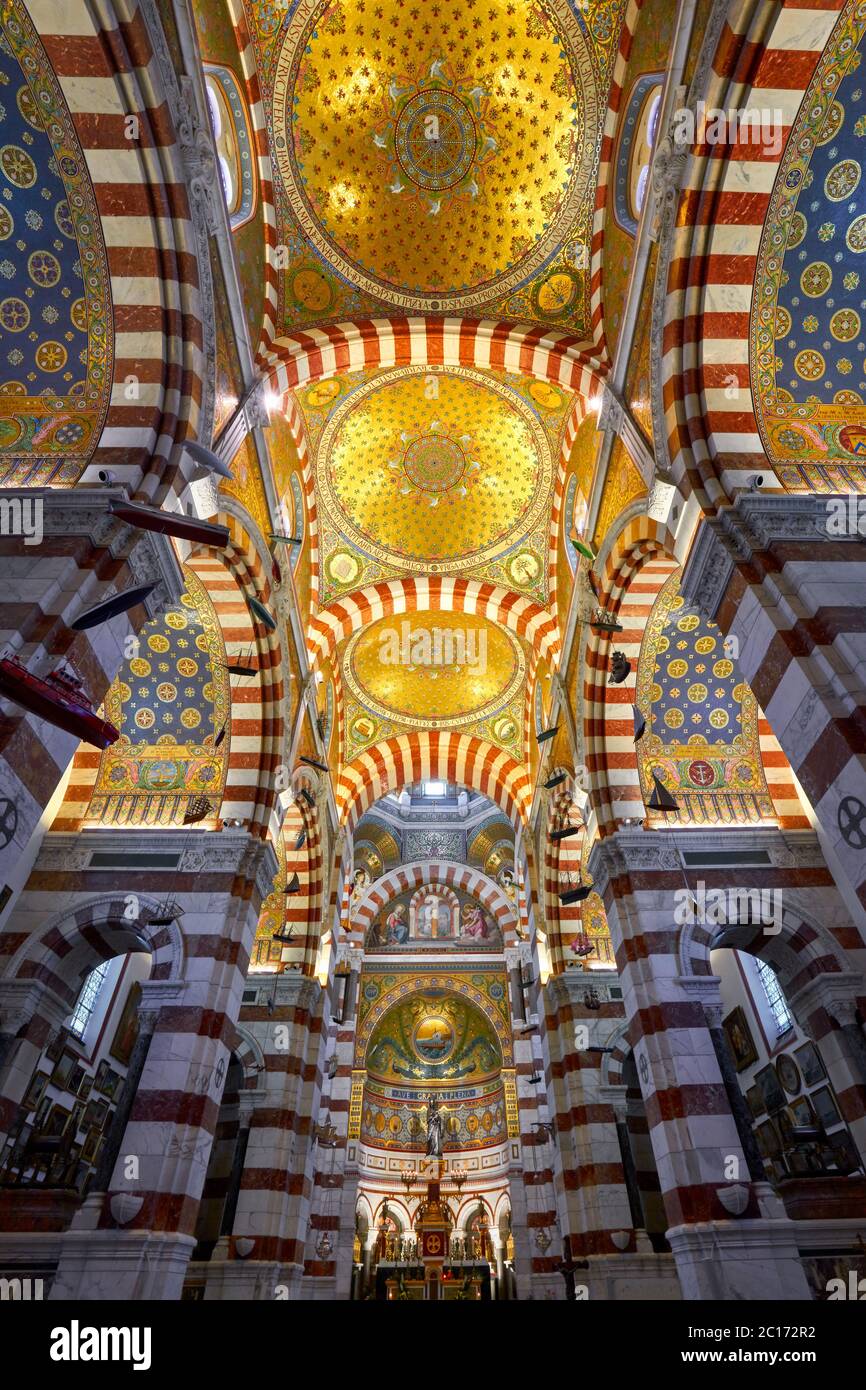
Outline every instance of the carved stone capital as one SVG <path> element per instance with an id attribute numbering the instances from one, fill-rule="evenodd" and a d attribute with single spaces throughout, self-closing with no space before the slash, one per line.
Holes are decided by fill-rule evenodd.
<path id="1" fill-rule="evenodd" d="M 38 1013 L 47 1018 L 52 1027 L 59 1028 L 70 1015 L 69 1005 L 57 997 L 44 982 L 33 980 L 0 980 L 0 1034 L 15 1035 Z"/>
<path id="2" fill-rule="evenodd" d="M 809 1017 L 818 1009 L 822 1009 L 842 1026 L 856 1023 L 856 998 L 864 993 L 864 981 L 862 976 L 855 972 L 821 973 L 813 977 L 789 999 L 789 1006 L 798 1019 L 807 1025 Z"/>

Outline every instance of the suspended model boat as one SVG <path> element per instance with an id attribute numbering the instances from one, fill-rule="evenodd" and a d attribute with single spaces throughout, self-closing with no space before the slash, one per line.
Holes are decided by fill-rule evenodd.
<path id="1" fill-rule="evenodd" d="M 329 771 L 328 765 L 311 757 L 304 755 L 299 755 L 299 761 L 309 765 L 321 771 Z"/>
<path id="2" fill-rule="evenodd" d="M 200 466 L 229 480 L 233 480 L 233 475 L 229 467 L 214 451 L 198 442 L 188 440 L 184 441 L 184 447 L 190 455 Z"/>
<path id="3" fill-rule="evenodd" d="M 304 800 L 311 808 L 315 809 L 316 802 L 310 793 L 306 788 L 300 788 L 298 794 L 298 796 Z"/>
<path id="4" fill-rule="evenodd" d="M 298 874 L 295 872 L 291 880 L 286 885 L 284 890 L 286 894 L 295 894 L 299 892 L 300 888 L 300 883 Z"/>
<path id="5" fill-rule="evenodd" d="M 113 499 L 110 504 L 110 511 L 122 521 L 134 527 L 218 548 L 225 548 L 229 541 L 229 532 L 227 527 L 206 522 L 175 512 L 167 512 L 160 509 L 118 499 Z"/>
<path id="6" fill-rule="evenodd" d="M 119 731 L 109 722 L 96 714 L 79 678 L 71 672 L 55 670 L 43 678 L 35 676 L 13 657 L 8 656 L 0 659 L 0 694 L 28 711 L 99 749 L 105 749 L 119 739 Z"/>
<path id="7" fill-rule="evenodd" d="M 562 905 L 567 905 L 582 901 L 588 897 L 592 890 L 590 886 L 579 884 L 564 891 L 558 894 L 560 901 Z"/>
<path id="8" fill-rule="evenodd" d="M 579 834 L 583 828 L 581 825 L 570 825 L 552 831 L 549 837 L 552 842 L 559 842 L 571 836 Z"/>
<path id="9" fill-rule="evenodd" d="M 131 588 L 116 594 L 84 612 L 69 625 L 74 631 L 85 631 L 97 626 L 113 617 L 126 612 L 138 604 L 143 603 L 156 587 L 156 582 Z"/>
<path id="10" fill-rule="evenodd" d="M 540 744 L 554 738 L 559 729 L 558 725 L 537 733 L 537 742 Z"/>
<path id="11" fill-rule="evenodd" d="M 568 776 L 567 772 L 563 771 L 550 777 L 544 784 L 545 789 L 553 789 L 566 781 Z"/>
<path id="12" fill-rule="evenodd" d="M 676 811 L 680 808 L 678 803 L 658 776 L 653 772 L 654 789 L 646 804 L 649 809 L 666 811 Z"/>
<path id="13" fill-rule="evenodd" d="M 255 598 L 249 598 L 247 601 L 250 612 L 270 631 L 275 631 L 277 626 L 276 621 L 269 611 L 260 601 Z"/>

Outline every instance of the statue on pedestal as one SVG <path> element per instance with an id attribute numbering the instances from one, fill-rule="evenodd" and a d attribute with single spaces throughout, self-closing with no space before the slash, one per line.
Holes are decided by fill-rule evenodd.
<path id="1" fill-rule="evenodd" d="M 442 1158 L 442 1113 L 437 1099 L 433 1094 L 428 1101 L 426 1113 L 426 1126 L 427 1138 L 426 1155 L 430 1157 Z"/>

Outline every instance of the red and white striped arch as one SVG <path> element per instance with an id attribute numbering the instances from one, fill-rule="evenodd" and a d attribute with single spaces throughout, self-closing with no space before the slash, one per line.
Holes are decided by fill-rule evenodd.
<path id="1" fill-rule="evenodd" d="M 464 612 L 481 616 L 508 628 L 553 662 L 560 651 L 558 627 L 550 611 L 524 596 L 486 581 L 465 580 L 452 576 L 427 575 L 382 581 L 339 599 L 315 615 L 310 624 L 308 642 L 311 659 L 333 656 L 339 642 L 360 629 L 381 618 L 399 614 L 430 611 Z"/>
<path id="2" fill-rule="evenodd" d="M 531 783 L 527 770 L 499 748 L 477 737 L 450 731 L 416 731 L 386 740 L 370 748 L 342 768 L 336 780 L 336 800 L 340 823 L 351 830 L 365 811 L 385 794 L 424 779 L 443 779 L 482 793 L 499 806 L 517 829 L 528 821 L 531 798 Z"/>
<path id="3" fill-rule="evenodd" d="M 105 426 L 91 463 L 112 470 L 121 482 L 158 501 L 177 484 L 176 443 L 197 428 L 205 375 L 203 316 L 197 261 L 198 250 L 181 148 L 170 116 L 164 76 L 139 5 L 133 0 L 120 11 L 110 5 L 58 4 L 53 0 L 29 0 L 27 7 L 63 91 L 92 180 L 108 256 L 114 332 L 114 364 L 111 400 Z M 129 376 L 138 381 L 138 399 L 128 399 L 124 387 Z M 128 117 L 138 116 L 137 137 L 129 138 Z"/>
<path id="4" fill-rule="evenodd" d="M 604 567 L 601 607 L 616 613 L 624 631 L 609 635 L 589 629 L 584 660 L 584 748 L 590 783 L 587 822 L 590 833 L 608 834 L 615 830 L 617 818 L 645 816 L 634 743 L 632 706 L 636 698 L 637 667 L 641 644 L 652 609 L 665 582 L 679 567 L 673 556 L 673 536 L 660 524 L 643 515 L 628 522 L 616 539 Z M 613 686 L 608 683 L 610 659 L 614 650 L 622 651 L 633 667 L 625 683 Z"/>
<path id="5" fill-rule="evenodd" d="M 505 941 L 507 933 L 516 931 L 517 917 L 513 904 L 495 882 L 477 868 L 451 862 L 433 860 L 402 865 L 379 878 L 368 888 L 357 905 L 350 912 L 350 926 L 363 939 L 379 912 L 392 900 L 404 892 L 414 890 L 430 883 L 442 884 L 473 896 L 487 908 L 495 920 Z"/>
<path id="6" fill-rule="evenodd" d="M 781 150 L 775 154 L 754 138 L 750 127 L 731 135 L 731 143 L 694 149 L 679 202 L 667 283 L 661 373 L 667 444 L 673 474 L 682 489 L 696 494 L 705 511 L 713 512 L 746 483 L 741 474 L 767 464 L 755 417 L 749 374 L 749 324 L 761 234 L 780 160 L 804 95 L 845 0 L 781 0 L 771 5 L 762 0 L 732 0 L 703 95 L 708 107 L 781 111 L 784 133 Z"/>

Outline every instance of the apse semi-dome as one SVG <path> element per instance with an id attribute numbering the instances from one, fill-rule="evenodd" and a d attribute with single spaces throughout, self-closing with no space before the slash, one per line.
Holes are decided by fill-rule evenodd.
<path id="1" fill-rule="evenodd" d="M 502 1066 L 502 1055 L 496 1031 L 487 1016 L 468 999 L 448 992 L 430 991 L 414 994 L 402 999 L 385 1012 L 371 1034 L 366 1055 L 366 1066 L 369 1077 L 394 1084 L 433 1086 L 453 1086 L 456 1082 L 476 1084 L 498 1076 Z"/>
<path id="2" fill-rule="evenodd" d="M 598 129 L 597 98 L 592 63 L 584 33 L 568 4 L 515 8 L 506 0 L 489 0 L 469 21 L 461 0 L 415 9 L 391 1 L 377 6 L 330 2 L 297 7 L 287 26 L 273 81 L 275 153 L 286 196 L 309 241 L 342 278 L 375 297 L 400 306 L 440 311 L 469 306 L 522 285 L 550 259 L 588 202 Z M 583 291 L 580 275 L 563 272 L 550 294 L 569 303 Z"/>

